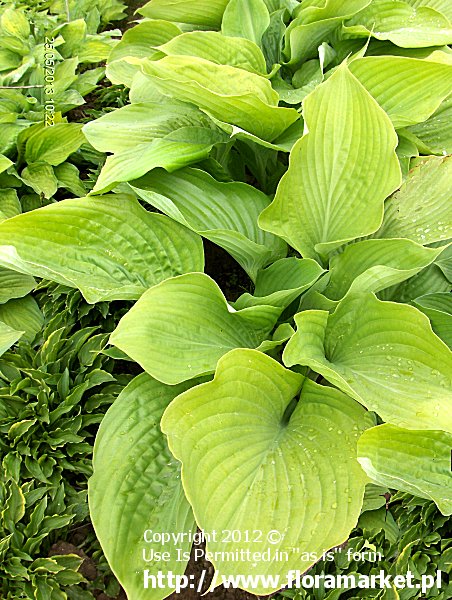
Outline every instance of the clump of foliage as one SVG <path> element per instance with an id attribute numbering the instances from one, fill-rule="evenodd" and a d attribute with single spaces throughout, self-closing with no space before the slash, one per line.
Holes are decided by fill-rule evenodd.
<path id="1" fill-rule="evenodd" d="M 170 532 L 261 531 L 261 537 L 240 537 L 234 548 L 273 553 L 267 563 L 230 556 L 221 536 L 206 543 L 217 572 L 228 575 L 265 573 L 284 579 L 291 570 L 307 571 L 324 551 L 344 543 L 362 515 L 365 487 L 371 482 L 434 502 L 445 518 L 451 514 L 450 451 L 452 440 L 451 268 L 452 212 L 449 193 L 452 165 L 450 119 L 452 16 L 449 4 L 440 0 L 387 2 L 383 0 L 152 0 L 139 11 L 145 18 L 110 51 L 106 71 L 111 83 L 128 87 L 130 103 L 62 136 L 62 147 L 83 135 L 98 153 L 108 154 L 89 196 L 60 201 L 4 220 L 0 225 L 0 264 L 17 278 L 43 277 L 79 290 L 88 303 L 136 300 L 109 337 L 114 357 L 136 361 L 146 372 L 133 379 L 109 409 L 98 431 L 89 493 L 91 517 L 109 563 L 131 599 L 143 593 L 143 568 L 154 574 L 162 563 L 142 561 L 143 532 L 147 529 Z M 221 292 L 221 273 L 213 279 L 204 272 L 203 237 L 229 252 L 255 287 L 233 302 Z M 161 547 L 172 555 L 164 568 L 181 575 L 187 565 L 176 552 L 190 550 L 190 535 L 180 544 Z M 5 350 L 20 338 L 21 328 L 4 324 Z M 45 153 L 46 146 L 29 137 L 29 152 Z M 278 583 L 249 590 L 262 595 L 280 589 Z M 148 598 L 163 599 L 172 589 L 154 588 Z M 273 544 L 268 536 L 276 529 L 282 536 Z M 275 551 L 288 553 L 285 562 L 275 559 Z"/>
<path id="2" fill-rule="evenodd" d="M 0 493 L 2 508 L 0 527 L 1 548 L 0 589 L 2 598 L 63 598 L 72 597 L 70 587 L 86 581 L 78 570 L 83 559 L 75 555 L 46 557 L 52 543 L 88 520 L 87 481 L 92 472 L 91 459 L 97 425 L 129 378 L 122 375 L 112 375 L 112 359 L 102 353 L 115 322 L 107 304 L 92 307 L 81 299 L 79 292 L 50 284 L 41 284 L 35 295 L 37 302 L 30 297 L 10 301 L 10 316 L 28 327 L 25 341 L 21 341 L 15 350 L 7 352 L 0 358 L 0 458 L 2 466 Z M 4 304 L 0 309 L 4 319 L 6 313 Z M 83 598 L 94 598 L 87 590 Z"/>

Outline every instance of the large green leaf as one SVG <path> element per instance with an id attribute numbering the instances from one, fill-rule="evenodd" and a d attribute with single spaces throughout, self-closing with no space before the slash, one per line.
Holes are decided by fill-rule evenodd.
<path id="1" fill-rule="evenodd" d="M 0 267 L 0 304 L 8 301 L 14 298 L 20 298 L 26 295 L 35 288 L 36 282 L 30 275 L 16 272 L 12 270 Z"/>
<path id="2" fill-rule="evenodd" d="M 383 485 L 410 493 L 418 497 L 433 500 L 444 515 L 452 515 L 451 457 L 452 435 L 441 431 L 412 431 L 386 424 L 366 430 L 358 442 L 358 459 L 368 476 L 378 483 Z"/>
<path id="3" fill-rule="evenodd" d="M 191 273 L 167 280 L 148 290 L 122 319 L 110 338 L 110 342 L 116 346 L 141 365 L 147 372 L 160 381 L 172 385 L 214 370 L 219 358 L 236 347 L 256 348 L 265 340 L 275 323 L 280 311 L 274 307 L 258 306 L 236 311 L 228 305 L 219 287 L 210 277 L 201 273 Z"/>
<path id="4" fill-rule="evenodd" d="M 163 104 L 156 102 L 150 102 L 129 105 L 105 115 L 85 125 L 83 130 L 89 142 L 100 152 L 113 152 L 113 156 L 108 157 L 95 186 L 94 192 L 99 193 L 110 190 L 116 183 L 133 180 L 140 177 L 154 168 L 159 167 L 172 171 L 207 157 L 214 144 L 227 140 L 227 135 L 214 126 L 204 114 L 194 107 L 183 103 L 167 101 Z"/>
<path id="5" fill-rule="evenodd" d="M 380 40 L 388 40 L 400 47 L 417 48 L 446 45 L 452 42 L 452 27 L 448 20 L 441 14 L 430 8 L 423 6 L 415 8 L 403 1 L 391 0 L 373 0 L 369 6 L 345 23 L 344 32 L 352 37 L 373 37 Z"/>
<path id="6" fill-rule="evenodd" d="M 98 538 L 111 568 L 130 598 L 136 600 L 159 600 L 166 597 L 173 589 L 169 587 L 143 589 L 143 569 L 156 576 L 163 563 L 149 557 L 150 551 L 169 552 L 171 557 L 169 561 L 165 561 L 164 568 L 178 575 L 183 575 L 187 560 L 178 560 L 177 547 L 182 553 L 190 551 L 189 533 L 195 530 L 193 515 L 181 485 L 179 463 L 175 461 L 168 449 L 165 437 L 161 433 L 159 422 L 164 410 L 173 398 L 187 389 L 186 385 L 170 387 L 155 381 L 146 374 L 140 374 L 126 387 L 105 415 L 96 438 L 93 461 L 94 473 L 89 482 L 89 495 L 90 515 Z M 187 533 L 178 543 L 144 543 L 143 538 L 146 530 L 178 535 Z"/>
<path id="7" fill-rule="evenodd" d="M 280 181 L 274 202 L 260 215 L 259 223 L 262 228 L 281 236 L 305 257 L 316 257 L 327 253 L 351 239 L 369 234 L 377 230 L 382 222 L 384 199 L 399 186 L 401 178 L 399 163 L 395 151 L 397 144 L 397 136 L 387 115 L 347 68 L 344 64 L 330 78 L 307 97 L 303 103 L 305 123 L 308 133 L 297 142 L 291 151 L 289 169 Z"/>
<path id="8" fill-rule="evenodd" d="M 228 65 L 263 75 L 267 74 L 265 59 L 259 47 L 250 40 L 236 37 L 226 37 L 219 32 L 205 31 L 194 31 L 185 33 L 160 46 L 159 50 L 170 56 L 196 56 L 218 64 Z"/>
<path id="9" fill-rule="evenodd" d="M 366 88 L 388 114 L 392 121 L 395 128 L 403 127 L 424 121 L 438 108 L 443 100 L 449 95 L 452 88 L 452 65 L 427 60 L 395 56 L 371 56 L 353 60 L 349 67 L 351 71 Z M 426 89 L 430 90 L 428 94 L 424 93 Z"/>
<path id="10" fill-rule="evenodd" d="M 222 20 L 223 14 L 229 0 L 152 0 L 138 10 L 139 13 L 146 17 L 153 19 L 163 19 L 171 21 L 190 24 L 208 28 L 219 28 Z"/>
<path id="11" fill-rule="evenodd" d="M 270 24 L 270 15 L 268 9 L 264 0 L 229 0 L 224 13 L 221 26 L 221 31 L 224 36 L 229 36 L 248 39 L 260 46 L 262 37 Z"/>
<path id="12" fill-rule="evenodd" d="M 422 7 L 422 6 L 431 8 L 441 13 L 452 23 L 452 3 L 448 0 L 405 0 L 406 3 L 416 8 Z"/>
<path id="13" fill-rule="evenodd" d="M 258 271 L 254 294 L 245 293 L 233 304 L 236 309 L 265 304 L 281 308 L 285 308 L 302 293 L 311 287 L 324 271 L 317 262 L 311 259 L 298 259 L 294 257 L 279 259 L 266 269 Z"/>
<path id="14" fill-rule="evenodd" d="M 221 539 L 207 541 L 207 551 L 214 553 L 213 564 L 220 575 L 254 574 L 280 576 L 280 581 L 250 589 L 253 594 L 267 594 L 279 589 L 293 568 L 305 572 L 324 551 L 345 541 L 359 516 L 366 480 L 356 460 L 356 439 L 370 422 L 363 408 L 337 390 L 319 385 L 284 368 L 274 360 L 256 351 L 237 349 L 220 359 L 214 380 L 191 389 L 177 397 L 165 411 L 161 424 L 173 453 L 182 463 L 182 482 L 199 526 L 206 531 L 219 530 L 262 531 L 262 535 L 253 539 L 252 545 L 243 539 L 236 544 L 237 550 L 251 550 L 251 557 L 234 558 L 234 553 L 225 553 Z M 269 561 L 254 561 L 252 552 L 269 553 Z M 288 552 L 288 559 L 282 561 L 275 558 L 276 551 Z M 294 396 L 298 401 L 294 407 Z"/>
<path id="15" fill-rule="evenodd" d="M 297 331 L 284 349 L 283 360 L 287 366 L 299 364 L 308 366 L 372 411 L 377 412 L 386 422 L 411 429 L 443 429 L 452 433 L 452 352 L 432 331 L 427 317 L 413 307 L 402 304 L 378 301 L 371 293 L 347 297 L 341 301 L 333 314 L 320 310 L 310 310 L 296 314 Z"/>
<path id="16" fill-rule="evenodd" d="M 238 126 L 264 140 L 272 141 L 280 135 L 300 117 L 294 109 L 277 107 L 278 96 L 267 79 L 256 74 L 227 65 L 219 65 L 199 57 L 177 56 L 167 56 L 157 61 L 144 61 L 143 66 L 144 72 L 150 76 L 157 89 L 163 93 L 193 104 L 220 120 Z"/>
<path id="17" fill-rule="evenodd" d="M 380 238 L 389 238 L 402 237 L 410 239 L 421 244 L 427 244 L 452 238 L 452 207 L 450 191 L 450 185 L 452 174 L 452 156 L 446 157 L 423 157 L 421 161 L 410 173 L 398 192 L 391 197 L 386 204 L 383 225 L 376 235 Z"/>
<path id="18" fill-rule="evenodd" d="M 78 150 L 85 140 L 81 131 L 82 125 L 74 123 L 58 123 L 51 127 L 37 128 L 27 140 L 25 148 L 25 158 L 28 163 L 39 162 L 45 162 L 54 166 L 61 164 L 67 159 L 69 155 Z"/>
<path id="19" fill-rule="evenodd" d="M 433 331 L 452 349 L 452 297 L 450 293 L 439 293 L 427 294 L 415 299 L 412 303 L 420 310 L 427 315 L 431 323 Z"/>
<path id="20" fill-rule="evenodd" d="M 427 120 L 409 128 L 407 132 L 414 135 L 416 141 L 424 154 L 452 154 L 452 96 L 445 100 L 434 114 Z"/>
<path id="21" fill-rule="evenodd" d="M 169 277 L 186 272 L 203 269 L 203 251 L 201 238 L 165 216 L 147 212 L 131 196 L 118 195 L 62 201 L 9 219 L 0 224 L 0 264 L 18 271 L 45 278 L 80 289 L 87 301 L 92 303 L 105 300 L 138 298 L 147 288 Z"/>
<path id="22" fill-rule="evenodd" d="M 331 36 L 340 27 L 344 20 L 367 6 L 371 0 L 328 0 L 320 5 L 306 6 L 304 1 L 300 6 L 296 16 L 287 29 L 285 37 L 286 41 L 284 52 L 289 60 L 288 64 L 294 66 L 304 61 L 317 57 L 319 46 Z"/>
<path id="23" fill-rule="evenodd" d="M 106 73 L 109 79 L 115 84 L 123 84 L 131 87 L 133 77 L 140 69 L 140 64 L 134 64 L 126 59 L 133 57 L 140 59 L 158 55 L 158 51 L 156 47 L 162 45 L 181 33 L 181 30 L 173 23 L 161 20 L 154 20 L 150 21 L 145 21 L 126 31 L 121 40 L 112 50 L 108 58 L 107 68 Z"/>
<path id="24" fill-rule="evenodd" d="M 223 183 L 217 181 L 207 173 L 198 169 L 185 168 L 171 174 L 159 169 L 155 170 L 131 184 L 133 189 L 142 199 L 177 221 L 227 250 L 241 265 L 254 280 L 259 269 L 286 255 L 287 249 L 286 244 L 279 238 L 260 229 L 257 224 L 258 215 L 271 202 L 267 196 L 252 186 L 239 182 Z"/>
<path id="25" fill-rule="evenodd" d="M 4 323 L 0 321 L 0 356 L 21 338 L 23 331 L 18 331 L 10 327 Z"/>
<path id="26" fill-rule="evenodd" d="M 426 248 L 407 239 L 383 239 L 381 240 L 366 240 L 357 242 L 346 247 L 343 253 L 333 256 L 330 262 L 330 281 L 324 293 L 328 298 L 339 300 L 349 291 L 354 293 L 367 291 L 377 292 L 410 278 L 432 263 L 442 252 L 441 248 Z"/>
<path id="27" fill-rule="evenodd" d="M 26 296 L 25 298 L 13 299 L 4 304 L 0 304 L 0 321 L 4 323 L 15 330 L 23 332 L 23 340 L 32 342 L 37 334 L 41 329 L 44 323 L 44 316 L 37 303 L 32 296 Z"/>

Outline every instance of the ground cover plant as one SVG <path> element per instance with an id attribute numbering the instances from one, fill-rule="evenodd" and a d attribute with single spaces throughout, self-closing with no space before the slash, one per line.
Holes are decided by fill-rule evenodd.
<path id="1" fill-rule="evenodd" d="M 97 435 L 89 491 L 90 516 L 107 559 L 130 600 L 165 598 L 175 587 L 143 589 L 143 570 L 156 575 L 163 563 L 143 560 L 143 532 L 239 531 L 233 549 L 272 554 L 269 561 L 230 556 L 223 537 L 206 541 L 219 584 L 223 575 L 267 575 L 274 579 L 240 588 L 264 595 L 282 589 L 291 570 L 324 569 L 317 557 L 349 540 L 361 547 L 370 532 L 385 549 L 388 568 L 398 572 L 412 563 L 421 575 L 435 565 L 447 572 L 450 540 L 445 538 L 452 502 L 450 456 L 452 445 L 451 154 L 452 12 L 447 0 L 176 0 L 153 0 L 138 10 L 142 19 L 118 40 L 101 25 L 122 15 L 119 3 L 98 2 L 86 24 L 69 2 L 69 15 L 53 23 L 61 96 L 52 123 L 42 124 L 43 100 L 11 85 L 35 85 L 37 75 L 24 57 L 35 53 L 22 2 L 2 13 L 0 24 L 11 51 L 1 57 L 5 107 L 0 238 L 0 275 L 3 279 L 0 344 L 9 361 L 21 361 L 21 350 L 8 350 L 29 333 L 31 311 L 22 317 L 11 302 L 28 301 L 38 278 L 79 290 L 89 304 L 121 303 L 124 314 L 112 331 L 106 356 L 144 370 L 128 384 L 108 410 Z M 108 81 L 129 90 L 128 104 L 81 125 L 62 116 L 78 107 L 103 74 L 97 66 L 76 76 L 78 64 L 105 61 Z M 220 272 L 205 272 L 205 251 L 218 247 L 236 262 L 242 293 L 232 295 Z M 192 542 L 185 542 L 156 549 L 171 551 L 163 569 L 183 575 Z M 395 490 L 394 519 L 387 521 L 384 498 L 369 507 L 369 490 L 387 493 Z M 11 502 L 17 466 L 8 458 L 5 496 Z M 56 19 L 64 3 L 44 3 L 42 20 Z M 340 598 L 342 590 L 322 591 L 315 598 Z M 29 388 L 14 376 L 6 385 Z M 306 592 L 291 590 L 288 597 L 309 597 Z M 433 597 L 447 597 L 447 590 L 432 590 Z M 334 569 L 355 569 L 336 561 Z M 178 561 L 176 547 L 186 554 Z"/>

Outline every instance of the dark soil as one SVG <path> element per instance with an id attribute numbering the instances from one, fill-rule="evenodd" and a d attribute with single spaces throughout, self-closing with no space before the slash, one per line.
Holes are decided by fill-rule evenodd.
<path id="1" fill-rule="evenodd" d="M 252 281 L 245 272 L 231 255 L 221 248 L 208 240 L 203 239 L 205 254 L 205 272 L 216 281 L 228 301 L 235 301 L 239 296 L 245 292 L 252 292 L 253 286 Z"/>

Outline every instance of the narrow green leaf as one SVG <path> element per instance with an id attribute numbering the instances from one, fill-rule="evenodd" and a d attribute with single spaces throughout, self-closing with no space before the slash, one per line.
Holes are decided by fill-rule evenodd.
<path id="1" fill-rule="evenodd" d="M 332 316 L 325 311 L 309 310 L 296 315 L 297 332 L 286 346 L 283 356 L 284 363 L 288 366 L 299 364 L 308 366 L 369 409 L 378 413 L 386 422 L 411 429 L 441 429 L 452 432 L 451 384 L 452 370 L 452 352 L 432 331 L 427 317 L 413 307 L 402 304 L 378 301 L 372 294 L 349 296 L 341 301 Z"/>
<path id="2" fill-rule="evenodd" d="M 274 201 L 260 216 L 259 225 L 264 229 L 281 236 L 305 257 L 316 258 L 319 254 L 323 255 L 352 239 L 369 234 L 377 230 L 382 222 L 384 199 L 399 186 L 401 178 L 399 163 L 395 152 L 397 137 L 389 118 L 365 89 L 343 64 L 329 79 L 306 98 L 303 103 L 305 123 L 308 133 L 297 142 L 291 151 L 289 169 L 280 181 Z"/>
<path id="3" fill-rule="evenodd" d="M 136 299 L 149 287 L 167 278 L 184 272 L 203 269 L 203 251 L 201 238 L 164 216 L 147 212 L 131 196 L 117 195 L 61 201 L 7 220 L 0 224 L 0 264 L 21 272 L 45 278 L 80 289 L 88 302 L 118 299 Z"/>
<path id="4" fill-rule="evenodd" d="M 125 590 L 129 598 L 159 600 L 165 598 L 173 589 L 169 587 L 144 589 L 143 572 L 146 568 L 154 577 L 162 568 L 162 562 L 150 556 L 152 551 L 170 553 L 170 560 L 164 561 L 164 568 L 178 575 L 183 575 L 187 562 L 177 552 L 178 547 L 181 553 L 189 552 L 191 544 L 187 540 L 188 534 L 179 543 L 146 543 L 143 539 L 146 531 L 179 535 L 184 533 L 189 534 L 196 529 L 191 508 L 185 497 L 180 478 L 180 466 L 168 450 L 166 439 L 161 432 L 159 422 L 164 410 L 173 398 L 187 389 L 187 385 L 168 387 L 154 380 L 146 374 L 140 374 L 123 390 L 102 421 L 96 440 L 93 461 L 94 473 L 89 482 L 89 497 L 90 513 L 94 527 L 110 566 Z"/>
<path id="5" fill-rule="evenodd" d="M 256 348 L 269 334 L 279 316 L 280 310 L 270 306 L 259 306 L 237 311 L 230 307 L 217 284 L 207 275 L 200 273 L 191 273 L 167 280 L 148 290 L 122 319 L 110 338 L 110 342 L 140 364 L 147 372 L 160 381 L 172 385 L 194 377 L 214 371 L 219 358 L 236 347 Z"/>
<path id="6" fill-rule="evenodd" d="M 337 390 L 321 386 L 286 369 L 269 357 L 256 351 L 238 349 L 230 352 L 219 361 L 214 380 L 195 387 L 178 396 L 165 411 L 161 424 L 172 452 L 182 463 L 182 482 L 199 526 L 206 531 L 219 530 L 262 531 L 263 536 L 253 539 L 253 552 L 267 552 L 270 560 L 257 562 L 251 557 L 234 558 L 234 553 L 218 552 L 225 549 L 220 539 L 207 541 L 207 551 L 214 553 L 213 565 L 220 575 L 254 574 L 279 576 L 285 582 L 291 569 L 307 570 L 316 560 L 305 553 L 317 555 L 345 541 L 359 516 L 366 480 L 356 460 L 356 439 L 370 422 L 363 408 Z M 253 594 L 268 594 L 280 588 L 281 583 L 250 589 Z M 235 544 L 238 551 L 251 547 L 244 540 Z M 287 558 L 282 561 L 276 558 L 276 551 L 287 552 Z M 276 531 L 277 539 L 268 537 Z"/>
<path id="7" fill-rule="evenodd" d="M 258 270 L 273 261 L 285 256 L 287 249 L 286 244 L 279 238 L 261 230 L 257 224 L 259 213 L 271 203 L 267 196 L 255 188 L 241 182 L 221 183 L 201 170 L 186 168 L 170 174 L 160 169 L 156 169 L 142 178 L 131 183 L 132 189 L 144 200 L 175 220 L 224 248 L 234 257 L 254 281 Z"/>
<path id="8" fill-rule="evenodd" d="M 385 424 L 366 430 L 358 442 L 358 460 L 370 478 L 379 484 L 407 492 L 416 496 L 434 501 L 442 513 L 448 516 L 452 514 L 452 495 L 450 461 L 452 442 L 452 434 L 441 431 L 412 431 Z"/>

